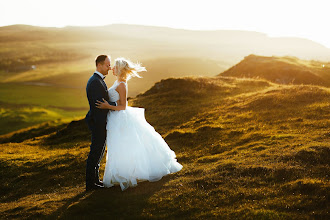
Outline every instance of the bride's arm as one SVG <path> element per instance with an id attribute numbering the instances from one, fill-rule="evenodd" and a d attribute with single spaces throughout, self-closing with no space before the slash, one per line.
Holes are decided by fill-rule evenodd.
<path id="1" fill-rule="evenodd" d="M 127 98 L 126 87 L 122 82 L 121 84 L 119 84 L 116 90 L 118 91 L 120 98 L 118 102 L 117 101 L 117 106 L 113 106 L 111 105 L 103 99 L 103 102 L 99 101 L 98 101 L 95 103 L 97 108 L 104 109 L 117 110 L 115 111 L 124 110 L 126 109 L 126 102 Z"/>

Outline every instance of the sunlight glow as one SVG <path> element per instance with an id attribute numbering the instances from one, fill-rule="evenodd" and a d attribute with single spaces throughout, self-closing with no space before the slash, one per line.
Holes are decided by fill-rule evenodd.
<path id="1" fill-rule="evenodd" d="M 48 0 L 9 0 L 11 1 L 0 1 L 0 26 L 16 24 L 26 24 L 40 26 L 52 26 L 56 27 L 73 26 L 100 26 L 118 23 L 172 27 L 181 29 L 202 30 L 245 30 L 262 32 L 275 37 L 282 36 L 306 38 L 317 42 L 330 48 L 330 32 L 325 28 L 330 18 L 330 14 L 327 9 L 328 0 L 270 0 L 266 1 L 262 0 L 233 0 L 229 1 L 225 0 L 199 0 L 195 1 L 187 0 L 169 0 L 165 1 L 143 0 L 115 0 Z"/>

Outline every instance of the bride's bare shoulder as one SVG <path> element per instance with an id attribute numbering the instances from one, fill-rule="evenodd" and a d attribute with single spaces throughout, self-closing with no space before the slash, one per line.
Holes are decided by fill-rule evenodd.
<path id="1" fill-rule="evenodd" d="M 121 83 L 117 86 L 116 90 L 119 92 L 124 92 L 125 91 L 126 93 L 126 84 L 125 83 Z"/>
<path id="2" fill-rule="evenodd" d="M 119 83 L 119 85 L 117 86 L 123 85 L 127 86 L 127 82 L 121 81 L 117 83 Z"/>

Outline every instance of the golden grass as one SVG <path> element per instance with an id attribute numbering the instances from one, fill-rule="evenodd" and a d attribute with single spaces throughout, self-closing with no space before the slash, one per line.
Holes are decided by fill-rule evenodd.
<path id="1" fill-rule="evenodd" d="M 330 134 L 328 129 L 330 125 L 330 93 L 328 88 L 313 86 L 277 85 L 263 80 L 241 79 L 227 77 L 207 78 L 199 78 L 164 79 L 146 92 L 130 100 L 131 105 L 145 107 L 147 121 L 159 131 L 172 149 L 176 152 L 178 160 L 184 167 L 180 172 L 165 177 L 161 180 L 153 183 L 143 182 L 136 187 L 122 192 L 118 186 L 100 191 L 84 193 L 84 174 L 89 142 L 89 134 L 83 121 L 75 121 L 44 134 L 41 129 L 36 131 L 35 137 L 29 136 L 29 130 L 20 136 L 23 143 L 8 143 L 11 137 L 7 137 L 0 146 L 1 152 L 1 175 L 4 180 L 1 184 L 1 211 L 4 218 L 61 218 L 65 219 L 80 218 L 101 218 L 196 219 L 234 219 L 286 219 L 329 218 L 328 210 L 330 186 L 329 181 Z"/>
<path id="2" fill-rule="evenodd" d="M 222 76 L 242 77 L 253 78 L 260 78 L 268 80 L 276 83 L 285 84 L 306 84 L 326 86 L 329 87 L 330 85 L 330 66 L 329 62 L 324 62 L 312 60 L 304 60 L 293 57 L 288 56 L 284 57 L 278 57 L 276 56 L 268 57 L 253 55 L 249 55 L 244 58 L 241 62 L 220 74 Z"/>

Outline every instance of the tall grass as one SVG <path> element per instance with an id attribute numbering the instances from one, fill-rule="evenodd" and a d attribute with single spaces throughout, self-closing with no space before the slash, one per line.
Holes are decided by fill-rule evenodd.
<path id="1" fill-rule="evenodd" d="M 89 193 L 84 193 L 84 169 L 90 142 L 90 135 L 83 120 L 74 121 L 69 124 L 46 124 L 17 133 L 16 138 L 22 143 L 13 143 L 15 134 L 9 135 L 2 139 L 1 150 L 1 173 L 3 180 L 1 184 L 1 213 L 7 218 L 93 218 L 210 219 L 232 218 L 249 219 L 289 219 L 328 218 L 329 178 L 329 149 L 330 101 L 329 90 L 323 87 L 312 86 L 278 85 L 262 80 L 237 79 L 228 77 L 216 78 L 188 78 L 163 80 L 146 92 L 129 101 L 132 105 L 146 108 L 146 118 L 165 139 L 171 148 L 176 152 L 178 160 L 185 167 L 181 171 L 153 183 L 145 182 L 139 183 L 137 187 L 122 192 L 118 186 L 103 190 Z M 105 162 L 103 159 L 101 168 L 103 172 Z"/>

